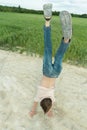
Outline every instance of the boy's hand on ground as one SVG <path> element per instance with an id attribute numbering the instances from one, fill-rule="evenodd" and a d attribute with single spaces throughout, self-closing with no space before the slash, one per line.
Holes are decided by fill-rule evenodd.
<path id="1" fill-rule="evenodd" d="M 48 110 L 47 116 L 49 117 L 53 117 L 53 111 L 51 109 L 49 112 Z"/>
<path id="2" fill-rule="evenodd" d="M 36 114 L 36 111 L 32 111 L 32 109 L 29 113 L 29 116 L 32 117 Z"/>

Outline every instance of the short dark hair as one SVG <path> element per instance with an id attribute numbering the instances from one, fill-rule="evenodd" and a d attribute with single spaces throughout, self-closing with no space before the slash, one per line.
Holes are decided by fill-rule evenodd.
<path id="1" fill-rule="evenodd" d="M 43 98 L 45 99 L 41 100 L 40 105 L 42 108 L 45 114 L 48 112 L 52 105 L 52 101 L 51 98 Z"/>

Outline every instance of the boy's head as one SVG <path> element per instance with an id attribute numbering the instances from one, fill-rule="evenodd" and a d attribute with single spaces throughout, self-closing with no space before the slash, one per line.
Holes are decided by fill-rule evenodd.
<path id="1" fill-rule="evenodd" d="M 52 106 L 52 102 L 51 98 L 43 98 L 45 99 L 41 100 L 40 105 L 42 108 L 45 114 L 49 111 Z"/>

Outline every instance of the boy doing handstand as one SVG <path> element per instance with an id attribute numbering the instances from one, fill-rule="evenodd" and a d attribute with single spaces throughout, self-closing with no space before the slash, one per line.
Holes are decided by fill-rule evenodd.
<path id="1" fill-rule="evenodd" d="M 72 24 L 71 15 L 66 11 L 61 11 L 59 17 L 60 15 L 60 20 L 62 28 L 62 34 L 63 34 L 61 42 L 59 47 L 55 55 L 54 60 L 55 58 L 53 65 L 52 62 L 52 50 L 51 33 L 51 28 L 50 23 L 52 16 L 52 4 L 47 4 L 43 5 L 44 16 L 45 20 L 44 31 L 44 49 L 43 66 L 43 76 L 41 81 L 40 84 L 37 89 L 37 93 L 34 99 L 34 102 L 31 110 L 29 114 L 32 118 L 36 113 L 36 109 L 39 102 L 45 114 L 49 115 L 47 116 L 52 116 L 52 107 L 55 101 L 54 93 L 55 85 L 56 78 L 58 77 L 62 69 L 62 61 L 65 53 L 70 43 L 70 42 L 72 35 Z"/>

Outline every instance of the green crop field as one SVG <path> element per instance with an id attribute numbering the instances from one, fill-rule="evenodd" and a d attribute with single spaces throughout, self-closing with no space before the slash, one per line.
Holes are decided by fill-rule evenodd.
<path id="1" fill-rule="evenodd" d="M 43 30 L 44 20 L 42 15 L 32 14 L 13 13 L 8 13 L 0 12 L 0 49 L 15 51 L 19 52 L 20 53 L 26 52 L 26 54 L 33 54 L 37 55 L 38 54 L 41 56 L 43 56 L 44 46 L 43 41 L 44 43 L 43 34 Z M 77 18 L 73 17 L 72 19 L 73 27 L 73 35 L 70 46 L 64 58 L 64 61 L 70 63 L 87 67 L 87 19 L 85 18 Z M 51 23 L 52 31 L 52 39 L 53 53 L 53 57 L 60 43 L 62 35 L 61 27 L 60 23 L 59 16 L 53 16 Z"/>

